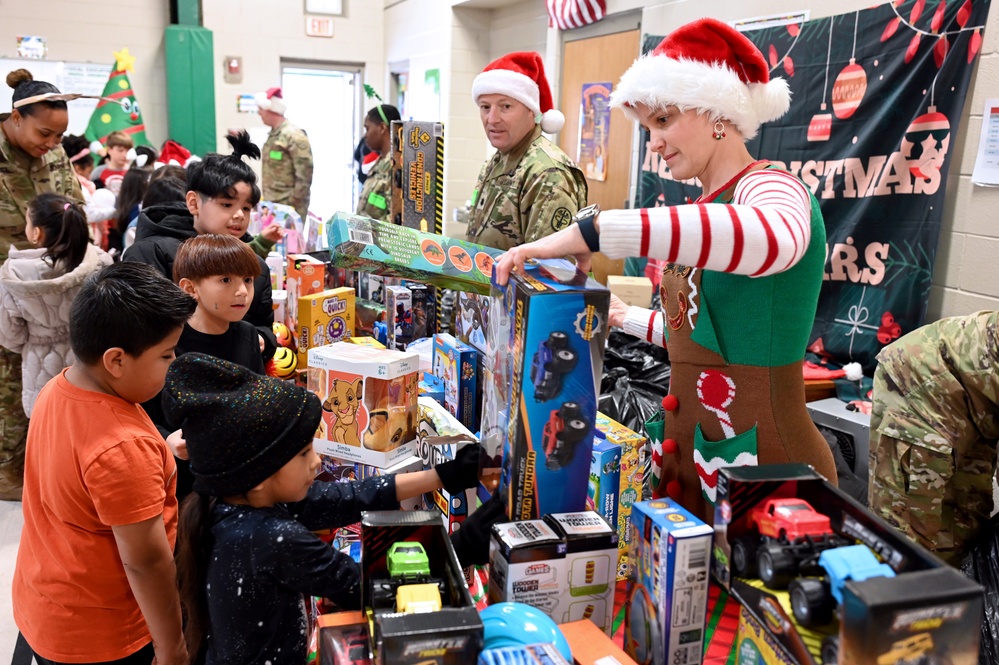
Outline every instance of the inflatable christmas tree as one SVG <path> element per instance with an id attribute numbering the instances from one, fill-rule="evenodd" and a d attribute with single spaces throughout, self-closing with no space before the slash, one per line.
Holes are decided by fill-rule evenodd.
<path id="1" fill-rule="evenodd" d="M 105 145 L 107 135 L 114 131 L 120 131 L 130 135 L 136 145 L 151 145 L 145 134 L 143 119 L 138 102 L 135 97 L 128 75 L 128 71 L 134 71 L 135 56 L 130 55 L 127 47 L 115 53 L 115 65 L 101 96 L 115 101 L 100 100 L 91 117 L 84 136 L 91 142 L 98 141 Z"/>

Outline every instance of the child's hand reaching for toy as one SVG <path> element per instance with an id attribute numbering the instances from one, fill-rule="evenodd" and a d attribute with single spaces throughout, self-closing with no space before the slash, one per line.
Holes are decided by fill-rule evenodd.
<path id="1" fill-rule="evenodd" d="M 284 233 L 284 229 L 276 223 L 272 223 L 263 228 L 260 234 L 262 236 L 268 240 L 275 243 L 283 237 Z"/>
<path id="2" fill-rule="evenodd" d="M 459 450 L 454 460 L 442 463 L 434 467 L 442 483 L 444 489 L 452 495 L 474 487 L 478 485 L 479 462 L 481 447 L 478 443 L 469 443 Z"/>
<path id="3" fill-rule="evenodd" d="M 166 437 L 166 442 L 175 457 L 184 460 L 188 460 L 189 458 L 187 450 L 186 441 L 183 436 L 182 430 L 179 428 Z"/>

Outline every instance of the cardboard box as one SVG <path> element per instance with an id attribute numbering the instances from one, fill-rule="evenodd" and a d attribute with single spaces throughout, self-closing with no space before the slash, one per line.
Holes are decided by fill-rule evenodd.
<path id="1" fill-rule="evenodd" d="M 385 287 L 386 293 L 386 304 L 388 335 L 388 348 L 400 350 L 405 350 L 406 345 L 413 340 L 413 322 L 412 295 L 410 290 L 403 286 L 393 285 Z"/>
<path id="2" fill-rule="evenodd" d="M 299 298 L 298 315 L 299 327 L 296 333 L 299 366 L 304 367 L 308 365 L 308 350 L 348 339 L 354 334 L 354 307 L 355 293 L 352 288 L 342 287 Z"/>
<path id="3" fill-rule="evenodd" d="M 433 373 L 444 382 L 444 404 L 448 411 L 470 430 L 476 432 L 479 428 L 478 405 L 476 398 L 478 394 L 478 351 L 456 340 L 454 336 L 447 333 L 435 335 L 433 350 Z"/>
<path id="4" fill-rule="evenodd" d="M 619 538 L 618 580 L 627 579 L 631 572 L 630 551 L 631 534 L 630 519 L 633 504 L 642 499 L 643 474 L 646 437 L 634 431 L 598 412 L 595 426 L 597 430 L 603 434 L 608 442 L 621 446 L 620 477 L 617 512 L 617 529 Z"/>
<path id="5" fill-rule="evenodd" d="M 608 275 L 607 280 L 607 286 L 610 291 L 628 305 L 646 308 L 651 308 L 653 287 L 650 279 L 646 277 L 638 277 L 614 275 Z"/>
<path id="6" fill-rule="evenodd" d="M 352 336 L 342 341 L 361 346 L 366 346 L 378 349 L 386 349 L 387 347 L 372 337 L 368 336 Z"/>
<path id="7" fill-rule="evenodd" d="M 487 353 L 486 331 L 488 330 L 490 305 L 489 296 L 474 293 L 458 292 L 457 297 L 457 306 L 455 314 L 455 336 L 462 342 L 470 345 L 483 353 Z"/>
<path id="8" fill-rule="evenodd" d="M 386 511 L 362 513 L 362 606 L 370 609 L 373 628 L 373 651 L 381 665 L 463 665 L 474 662 L 483 646 L 483 626 L 466 585 L 464 576 L 438 512 L 424 511 L 406 512 Z M 404 541 L 420 543 L 426 552 L 429 565 L 429 583 L 438 585 L 441 590 L 441 610 L 418 614 L 396 613 L 394 600 L 405 582 L 391 578 L 388 572 L 388 554 L 392 545 Z"/>
<path id="9" fill-rule="evenodd" d="M 482 436 L 488 458 L 496 459 L 502 450 L 501 492 L 505 493 L 510 519 L 532 519 L 548 513 L 582 511 L 585 507 L 593 433 L 606 334 L 609 291 L 562 259 L 539 261 L 525 267 L 525 273 L 513 273 L 507 285 L 496 289 L 496 316 L 491 316 L 490 327 L 498 331 L 508 331 L 508 337 L 493 337 L 496 341 L 491 380 L 487 382 L 484 399 Z"/>
<path id="10" fill-rule="evenodd" d="M 340 342 L 309 350 L 308 388 L 323 401 L 323 416 L 314 441 L 315 450 L 320 454 L 379 467 L 388 467 L 414 454 L 416 449 L 418 357 L 414 354 Z"/>
<path id="11" fill-rule="evenodd" d="M 501 602 L 522 602 L 541 610 L 550 616 L 557 613 L 564 585 L 566 548 L 564 539 L 543 520 L 525 520 L 493 525 L 491 533 L 488 597 L 490 604 Z"/>
<path id="12" fill-rule="evenodd" d="M 335 266 L 388 276 L 411 279 L 445 288 L 483 293 L 489 292 L 493 261 L 503 252 L 496 249 L 388 223 L 381 222 L 343 212 L 337 212 L 328 224 L 328 237 L 331 250 L 331 263 Z"/>
<path id="13" fill-rule="evenodd" d="M 318 661 L 320 665 L 371 665 L 369 625 L 362 612 L 341 612 L 330 614 L 321 614 L 317 621 L 319 634 L 318 647 Z"/>
<path id="14" fill-rule="evenodd" d="M 287 258 L 287 272 L 285 282 L 285 289 L 287 293 L 286 307 L 287 311 L 285 323 L 291 331 L 298 331 L 298 309 L 301 297 L 318 293 L 324 289 L 326 264 L 322 261 L 311 256 L 303 254 L 290 254 Z"/>
<path id="15" fill-rule="evenodd" d="M 443 124 L 439 122 L 415 121 L 393 121 L 391 129 L 393 164 L 391 215 L 392 223 L 426 232 L 443 233 L 443 181 L 444 133 Z"/>
<path id="16" fill-rule="evenodd" d="M 453 460 L 460 449 L 467 445 L 477 445 L 477 441 L 470 431 L 456 419 L 439 403 L 429 397 L 423 396 L 418 398 L 420 417 L 417 433 L 417 451 L 423 469 L 430 469 L 441 463 Z M 423 496 L 424 507 L 428 510 L 437 510 L 444 515 L 446 527 L 449 533 L 457 531 L 462 523 L 476 508 L 475 488 L 452 494 L 442 488 Z"/>
<path id="17" fill-rule="evenodd" d="M 639 663 L 701 663 L 708 596 L 708 581 L 713 529 L 670 499 L 636 502 L 631 516 L 633 559 L 636 573 L 628 580 L 625 623 L 629 634 L 625 638 L 626 651 Z"/>
<path id="18" fill-rule="evenodd" d="M 445 388 L 442 380 L 430 372 L 424 372 L 421 380 L 418 385 L 419 395 L 429 397 L 442 406 L 444 405 L 444 392 Z"/>
<path id="19" fill-rule="evenodd" d="M 615 642 L 590 620 L 579 620 L 560 624 L 559 627 L 569 644 L 576 665 L 637 665 Z"/>
<path id="20" fill-rule="evenodd" d="M 753 570 L 763 553 L 773 565 L 763 573 L 789 582 L 791 590 L 809 578 L 824 577 L 823 594 L 831 592 L 832 577 L 821 567 L 820 552 L 850 544 L 864 544 L 895 572 L 894 577 L 871 577 L 859 583 L 848 579 L 842 586 L 845 608 L 840 606 L 838 614 L 847 618 L 838 629 L 839 663 L 875 663 L 914 660 L 918 648 L 931 659 L 944 655 L 951 662 L 976 663 L 981 617 L 981 588 L 908 539 L 824 479 L 806 464 L 788 464 L 757 467 L 729 467 L 719 470 L 715 525 L 713 573 L 753 618 L 781 662 L 814 665 L 822 662 L 822 650 L 829 647 L 831 635 L 837 635 L 835 611 L 831 622 L 808 629 L 799 624 L 785 588 L 768 588 Z M 771 539 L 765 537 L 774 527 L 789 530 L 788 515 L 800 516 L 802 511 L 782 514 L 775 510 L 774 523 L 755 522 L 757 506 L 779 505 L 784 498 L 807 502 L 814 510 L 807 513 L 812 523 L 831 530 L 830 536 Z"/>
<path id="21" fill-rule="evenodd" d="M 558 609 L 552 617 L 558 622 L 587 619 L 603 629 L 606 634 L 610 634 L 616 583 L 617 535 L 614 529 L 598 514 L 592 511 L 545 515 L 544 521 L 564 539 L 566 545 L 564 586 Z"/>
<path id="22" fill-rule="evenodd" d="M 412 305 L 412 340 L 433 336 L 437 331 L 437 307 L 438 296 L 437 289 L 433 286 L 410 280 L 403 280 L 402 285 L 410 289 Z"/>
<path id="23" fill-rule="evenodd" d="M 591 456 L 590 471 L 588 487 L 587 504 L 587 509 L 597 512 L 610 525 L 617 527 L 618 497 L 620 482 L 620 465 L 621 449 L 620 445 L 608 442 L 597 429 Z M 614 569 L 618 568 L 617 560 Z"/>

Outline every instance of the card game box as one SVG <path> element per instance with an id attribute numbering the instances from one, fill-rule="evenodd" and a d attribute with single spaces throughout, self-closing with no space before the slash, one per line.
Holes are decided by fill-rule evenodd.
<path id="1" fill-rule="evenodd" d="M 342 287 L 305 296 L 299 297 L 298 316 L 299 327 L 296 334 L 299 367 L 306 367 L 308 362 L 308 353 L 310 349 L 349 339 L 354 334 L 354 312 L 355 290 L 348 287 Z"/>

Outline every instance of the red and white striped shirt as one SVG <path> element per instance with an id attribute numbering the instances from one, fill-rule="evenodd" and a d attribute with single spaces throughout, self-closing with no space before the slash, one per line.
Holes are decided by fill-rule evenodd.
<path id="1" fill-rule="evenodd" d="M 705 203 L 660 208 L 605 211 L 599 215 L 601 251 L 611 258 L 642 256 L 709 270 L 759 277 L 776 274 L 790 269 L 803 257 L 810 243 L 811 198 L 803 183 L 791 174 L 775 169 L 764 169 L 744 175 L 735 188 L 731 204 Z M 626 317 L 625 330 L 631 334 L 661 344 L 664 339 L 661 318 L 653 311 L 632 307 Z"/>

